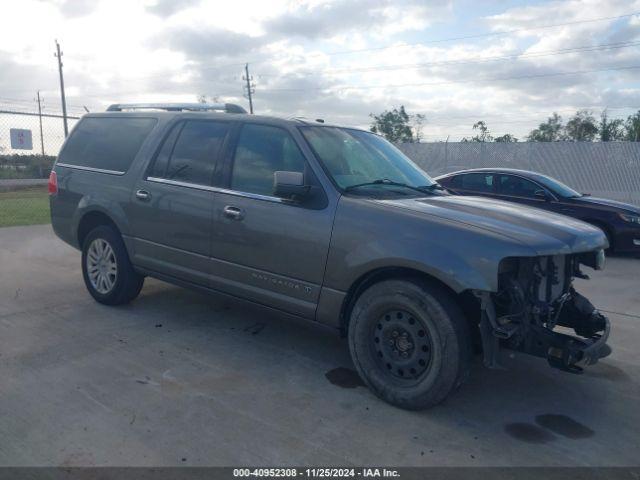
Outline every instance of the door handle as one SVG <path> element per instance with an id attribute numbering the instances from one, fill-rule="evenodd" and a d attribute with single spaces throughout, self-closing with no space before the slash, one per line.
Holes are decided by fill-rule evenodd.
<path id="1" fill-rule="evenodd" d="M 228 205 L 224 207 L 223 212 L 225 217 L 235 220 L 241 220 L 244 218 L 244 214 L 243 210 L 237 207 Z"/>
<path id="2" fill-rule="evenodd" d="M 136 193 L 136 198 L 145 201 L 149 200 L 151 197 L 150 193 L 148 191 L 144 190 L 137 190 Z"/>

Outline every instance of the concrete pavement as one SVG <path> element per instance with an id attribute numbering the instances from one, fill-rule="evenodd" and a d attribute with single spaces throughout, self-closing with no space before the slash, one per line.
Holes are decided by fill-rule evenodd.
<path id="1" fill-rule="evenodd" d="M 59 241 L 48 226 L 0 228 L 0 466 L 45 465 L 83 466 L 242 465 L 374 465 L 625 466 L 640 464 L 636 447 L 640 439 L 640 300 L 639 259 L 611 258 L 604 272 L 593 272 L 591 281 L 577 281 L 578 289 L 609 314 L 613 325 L 611 340 L 614 354 L 579 377 L 548 368 L 545 361 L 520 355 L 505 359 L 508 371 L 487 371 L 476 357 L 470 381 L 442 405 L 424 412 L 405 412 L 377 400 L 354 376 L 346 342 L 322 329 L 239 302 L 212 298 L 148 279 L 140 297 L 130 305 L 116 308 L 99 305 L 86 292 L 81 278 L 79 253 Z"/>

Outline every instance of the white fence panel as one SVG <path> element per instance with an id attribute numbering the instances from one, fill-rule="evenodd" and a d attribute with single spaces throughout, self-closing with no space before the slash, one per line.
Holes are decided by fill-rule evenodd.
<path id="1" fill-rule="evenodd" d="M 500 167 L 526 169 L 549 175 L 560 180 L 578 191 L 633 204 L 640 206 L 640 142 L 553 142 L 487 143 L 471 142 L 449 143 L 435 143 L 401 144 L 399 148 L 432 176 L 436 176 L 465 168 Z"/>

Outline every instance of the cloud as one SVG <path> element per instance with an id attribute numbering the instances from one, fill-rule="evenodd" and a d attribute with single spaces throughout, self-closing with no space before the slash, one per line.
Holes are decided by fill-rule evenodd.
<path id="1" fill-rule="evenodd" d="M 280 37 L 298 36 L 313 39 L 329 37 L 348 31 L 369 28 L 384 21 L 384 15 L 382 10 L 378 8 L 370 8 L 370 2 L 366 0 L 341 0 L 336 2 L 317 5 L 305 5 L 278 17 L 271 19 L 264 23 L 264 27 L 268 32 Z"/>
<path id="2" fill-rule="evenodd" d="M 623 22 L 621 26 L 608 36 L 607 41 L 612 43 L 615 42 L 626 42 L 635 41 L 640 38 L 640 15 L 636 15 Z"/>
<path id="3" fill-rule="evenodd" d="M 302 37 L 308 39 L 328 38 L 345 33 L 356 33 L 373 28 L 390 27 L 396 31 L 415 29 L 424 27 L 437 17 L 436 12 L 442 11 L 443 2 L 408 0 L 380 0 L 376 1 L 366 0 L 338 0 L 333 2 L 311 3 L 302 4 L 284 14 L 268 20 L 263 25 L 266 31 L 278 37 Z"/>
<path id="4" fill-rule="evenodd" d="M 56 75 L 48 68 L 35 65 L 26 65 L 16 62 L 11 55 L 0 51 L 0 71 L 3 73 L 0 76 L 0 87 L 1 97 L 15 98 L 26 97 L 20 92 L 29 92 L 30 95 L 24 100 L 30 99 L 35 93 L 39 89 L 43 90 L 45 85 L 53 86 L 52 90 L 56 88 Z"/>
<path id="5" fill-rule="evenodd" d="M 184 10 L 195 6 L 199 4 L 202 0 L 156 0 L 154 4 L 147 6 L 147 11 L 155 15 L 165 18 L 169 17 Z"/>
<path id="6" fill-rule="evenodd" d="M 599 0 L 570 0 L 516 5 L 502 0 L 489 1 L 483 10 L 500 13 L 483 17 L 483 12 L 453 10 L 449 1 L 423 0 L 287 0 L 219 2 L 206 0 L 109 0 L 85 2 L 23 0 L 33 19 L 24 26 L 7 25 L 0 33 L 0 90 L 5 96 L 31 100 L 39 87 L 49 100 L 58 89 L 51 41 L 62 31 L 68 103 L 100 111 L 109 102 L 160 101 L 194 101 L 198 93 L 243 105 L 243 62 L 249 62 L 256 88 L 255 103 L 257 113 L 325 118 L 328 122 L 367 127 L 370 114 L 404 104 L 410 113 L 427 114 L 425 133 L 431 139 L 470 135 L 473 122 L 486 119 L 493 134 L 512 133 L 521 137 L 556 110 L 566 118 L 580 108 L 640 106 L 637 69 L 564 75 L 560 73 L 640 65 L 640 51 L 637 47 L 547 55 L 548 51 L 640 39 L 640 16 L 591 22 L 463 40 L 428 43 L 446 37 L 463 37 L 471 34 L 518 29 L 618 15 L 640 10 L 640 0 L 609 0 L 605 12 Z M 486 57 L 517 55 L 523 52 L 537 56 L 492 60 Z M 626 117 L 632 110 L 611 109 L 610 115 Z M 360 49 L 371 50 L 343 55 L 335 52 Z M 410 64 L 431 63 L 418 68 Z"/>
<path id="7" fill-rule="evenodd" d="M 39 0 L 45 3 L 49 3 L 57 6 L 62 15 L 68 18 L 82 17 L 90 14 L 99 8 L 99 0 Z"/>
<path id="8" fill-rule="evenodd" d="M 190 57 L 195 57 L 199 60 L 206 58 L 210 62 L 217 57 L 230 57 L 245 54 L 261 46 L 261 42 L 257 38 L 215 27 L 199 28 L 185 28 L 178 26 L 169 29 L 151 38 L 146 44 L 151 47 L 182 51 Z"/>

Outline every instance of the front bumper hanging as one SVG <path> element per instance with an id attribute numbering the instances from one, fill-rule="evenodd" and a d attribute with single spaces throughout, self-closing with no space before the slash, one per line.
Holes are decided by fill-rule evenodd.
<path id="1" fill-rule="evenodd" d="M 482 341 L 485 365 L 490 368 L 500 368 L 498 357 L 500 348 L 502 347 L 547 359 L 550 366 L 571 373 L 582 373 L 585 366 L 593 365 L 601 358 L 608 356 L 612 349 L 607 345 L 610 329 L 609 319 L 601 313 L 583 296 L 571 288 L 553 325 L 546 324 L 523 318 L 519 323 L 505 323 L 501 318 L 497 318 L 494 304 L 490 294 L 483 292 L 476 293 L 481 303 L 481 311 L 480 332 Z M 557 326 L 571 328 L 576 332 L 576 336 L 553 330 Z"/>

